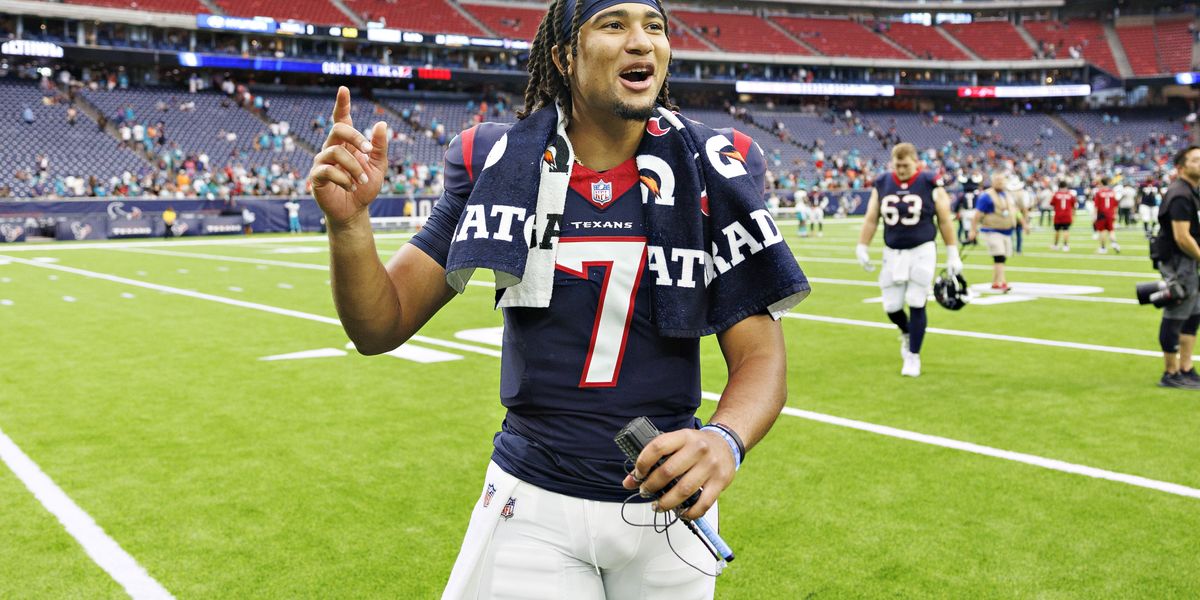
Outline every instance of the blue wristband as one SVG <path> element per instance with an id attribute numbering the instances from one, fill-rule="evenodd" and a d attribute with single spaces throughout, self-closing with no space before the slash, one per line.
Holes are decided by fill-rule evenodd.
<path id="1" fill-rule="evenodd" d="M 742 461 L 742 457 L 740 449 L 736 441 L 722 428 L 712 425 L 707 425 L 701 428 L 702 431 L 711 431 L 720 435 L 728 444 L 735 459 L 735 471 L 739 470 Z"/>

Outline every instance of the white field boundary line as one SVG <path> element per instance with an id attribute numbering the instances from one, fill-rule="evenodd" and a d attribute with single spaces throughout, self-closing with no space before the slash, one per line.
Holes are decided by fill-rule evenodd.
<path id="1" fill-rule="evenodd" d="M 1177 484 L 1052 459 L 975 444 L 938 436 L 931 435 L 788 407 L 783 407 L 783 414 L 823 423 L 905 440 L 1016 462 L 1061 472 L 1117 482 L 1185 497 L 1200 499 L 1200 490 Z M 721 396 L 710 392 L 701 392 L 704 400 L 719 401 Z"/>
<path id="2" fill-rule="evenodd" d="M 1138 305 L 1137 299 L 1098 296 L 1078 295 L 1026 294 L 1030 298 L 1102 303 L 1125 304 Z M 839 279 L 831 278 L 809 277 L 809 282 L 822 284 L 846 286 L 879 288 L 878 282 L 872 281 Z"/>
<path id="3" fill-rule="evenodd" d="M 60 271 L 90 278 L 139 287 L 146 289 L 260 311 L 334 325 L 341 327 L 340 319 L 220 296 L 101 273 L 50 263 L 44 263 L 1 255 L 0 259 L 10 260 L 14 263 Z M 460 343 L 417 335 L 410 338 L 412 341 L 444 346 L 491 356 L 499 356 L 499 352 L 484 348 L 470 347 Z"/>
<path id="4" fill-rule="evenodd" d="M 0 429 L 0 458 L 45 508 L 54 515 L 66 530 L 82 547 L 88 556 L 117 582 L 135 600 L 148 600 L 171 599 L 172 595 L 114 540 L 48 476 Z"/>
<path id="5" fill-rule="evenodd" d="M 123 252 L 197 259 L 212 261 L 230 262 L 311 270 L 328 272 L 331 268 L 326 264 L 302 263 L 269 259 L 260 259 L 244 257 L 187 252 L 176 252 L 164 250 L 136 249 L 118 249 Z M 472 280 L 467 283 L 473 286 L 490 287 L 494 288 L 494 282 Z M 380 254 L 391 254 L 380 250 Z"/>
<path id="6" fill-rule="evenodd" d="M 1017 452 L 1009 451 L 946 438 L 902 430 L 789 407 L 784 407 L 783 413 L 792 416 L 902 439 L 1026 464 L 1067 473 L 1117 482 L 1171 494 L 1200 499 L 1200 490 L 1180 485 Z M 201 299 L 324 323 L 340 325 L 339 320 L 308 313 L 210 295 L 53 264 L 16 259 L 11 259 L 20 264 L 72 273 L 86 277 L 133 285 L 179 295 Z M 1001 339 L 1082 349 L 1142 355 L 1143 351 L 1024 338 L 933 329 L 931 332 L 989 339 Z M 499 351 L 442 340 L 414 336 L 413 340 L 459 349 L 463 349 L 491 356 L 498 356 Z M 805 315 L 789 315 L 789 317 L 890 329 L 892 325 L 842 319 L 815 318 Z M 719 401 L 720 395 L 710 392 L 701 392 L 704 399 Z M 1158 353 L 1145 353 L 1154 356 Z"/>
<path id="7" fill-rule="evenodd" d="M 297 237 L 255 237 L 203 239 L 193 240 L 184 239 L 174 240 L 123 242 L 104 241 L 82 242 L 58 242 L 15 244 L 7 244 L 3 252 L 35 252 L 66 250 L 93 250 L 116 249 L 237 245 L 313 243 L 322 242 L 327 244 L 327 238 L 320 236 L 299 236 Z M 393 234 L 375 234 L 375 240 L 410 239 L 415 233 L 395 233 Z"/>
<path id="8" fill-rule="evenodd" d="M 1050 274 L 1122 277 L 1144 279 L 1149 278 L 1153 279 L 1156 275 L 1154 271 L 1140 272 L 1096 270 L 1086 269 L 1082 270 L 1033 267 L 1016 267 L 1011 265 L 1006 267 L 1007 272 L 1039 273 Z M 802 265 L 806 262 L 858 265 L 858 260 L 851 258 L 844 259 L 840 258 L 813 257 L 796 253 L 796 258 Z M 990 265 L 984 265 L 966 264 L 964 269 L 991 272 L 994 268 Z M 878 265 L 877 260 L 872 263 Z"/>
<path id="9" fill-rule="evenodd" d="M 994 341 L 1000 341 L 1090 351 L 1161 358 L 1162 352 L 1074 342 L 1053 340 L 969 331 L 954 330 L 932 327 L 927 329 L 927 333 Z M 786 318 L 834 324 L 894 330 L 895 324 L 797 313 L 787 313 Z"/>

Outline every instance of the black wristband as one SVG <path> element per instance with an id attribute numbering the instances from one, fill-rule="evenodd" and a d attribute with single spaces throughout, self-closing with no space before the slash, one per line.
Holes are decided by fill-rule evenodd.
<path id="1" fill-rule="evenodd" d="M 729 435 L 733 439 L 737 446 L 743 461 L 744 461 L 747 454 L 747 450 L 744 443 L 738 434 L 731 428 L 719 422 L 709 422 L 707 426 L 715 427 L 720 429 Z"/>

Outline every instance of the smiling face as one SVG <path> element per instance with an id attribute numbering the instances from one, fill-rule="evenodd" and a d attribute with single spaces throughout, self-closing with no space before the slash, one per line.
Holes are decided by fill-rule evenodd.
<path id="1" fill-rule="evenodd" d="M 573 109 L 577 114 L 584 111 L 599 115 L 613 115 L 626 120 L 645 121 L 654 115 L 657 99 L 667 77 L 670 50 L 666 20 L 658 11 L 639 3 L 623 3 L 602 11 L 580 26 L 577 56 L 571 57 L 568 51 L 568 75 L 571 89 Z M 554 55 L 557 65 L 559 53 L 555 50 Z"/>

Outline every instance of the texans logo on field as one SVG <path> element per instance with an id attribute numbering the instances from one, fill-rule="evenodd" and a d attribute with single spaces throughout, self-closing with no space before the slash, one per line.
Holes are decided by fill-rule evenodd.
<path id="1" fill-rule="evenodd" d="M 75 240 L 84 240 L 89 236 L 92 231 L 92 228 L 90 224 L 75 222 L 71 224 L 71 230 Z"/>
<path id="2" fill-rule="evenodd" d="M 496 487 L 492 484 L 487 484 L 485 495 L 483 499 L 482 506 L 487 509 L 496 491 Z"/>
<path id="3" fill-rule="evenodd" d="M 670 128 L 669 123 L 667 128 L 662 127 L 662 116 L 649 119 L 647 125 L 647 132 L 651 135 L 657 137 L 662 137 L 670 132 Z"/>
<path id="4" fill-rule="evenodd" d="M 601 180 L 591 184 L 592 194 L 592 202 L 602 207 L 613 201 L 613 191 L 612 182 L 608 182 Z"/>
<path id="5" fill-rule="evenodd" d="M 511 519 L 514 515 L 516 498 L 510 497 L 501 512 L 501 516 L 506 520 Z"/>
<path id="6" fill-rule="evenodd" d="M 15 242 L 23 236 L 25 229 L 18 225 L 4 224 L 0 226 L 0 233 L 6 242 L 11 243 Z"/>

